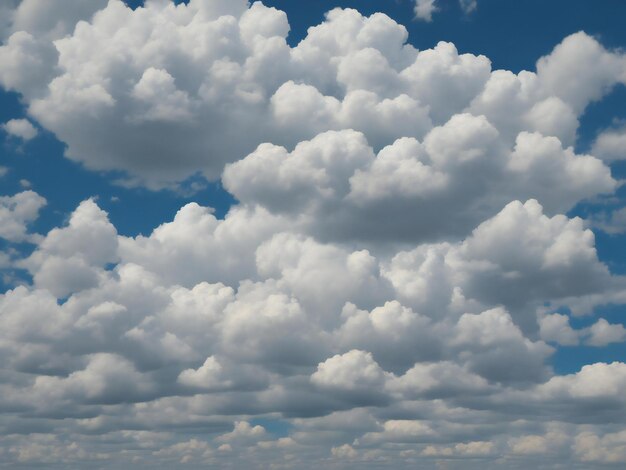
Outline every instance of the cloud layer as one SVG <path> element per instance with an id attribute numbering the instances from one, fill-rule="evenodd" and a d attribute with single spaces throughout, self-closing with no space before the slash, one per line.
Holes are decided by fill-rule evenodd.
<path id="1" fill-rule="evenodd" d="M 0 85 L 21 93 L 31 118 L 68 145 L 67 156 L 95 170 L 122 170 L 126 184 L 173 188 L 195 173 L 219 179 L 238 201 L 221 220 L 208 208 L 192 202 L 148 235 L 121 236 L 95 198 L 83 201 L 61 226 L 39 235 L 29 228 L 47 201 L 32 190 L 0 198 L 1 268 L 12 285 L 0 298 L 0 458 L 12 465 L 39 466 L 242 468 L 572 468 L 625 463 L 626 363 L 591 363 L 566 376 L 552 370 L 550 359 L 562 346 L 600 348 L 626 340 L 625 328 L 600 316 L 595 307 L 626 303 L 626 281 L 598 259 L 594 234 L 582 219 L 563 215 L 583 200 L 613 194 L 619 185 L 608 165 L 620 143 L 619 129 L 600 135 L 591 156 L 574 151 L 579 120 L 586 107 L 626 80 L 626 59 L 582 32 L 567 37 L 530 72 L 493 71 L 487 57 L 460 53 L 448 42 L 420 52 L 407 43 L 406 29 L 381 13 L 366 17 L 354 10 L 333 9 L 295 48 L 287 45 L 287 15 L 260 3 L 226 0 L 191 0 L 187 6 L 154 0 L 133 11 L 118 0 L 85 5 L 65 0 L 54 11 L 42 10 L 40 2 L 25 0 L 14 7 L 0 51 Z"/>

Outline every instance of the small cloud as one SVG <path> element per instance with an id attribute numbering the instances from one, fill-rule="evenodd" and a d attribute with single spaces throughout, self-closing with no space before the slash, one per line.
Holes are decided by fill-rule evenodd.
<path id="1" fill-rule="evenodd" d="M 598 135 L 598 136 L 592 147 L 591 153 L 595 156 L 605 161 L 614 161 L 626 159 L 626 125 L 622 125 L 621 127 L 606 130 Z"/>
<path id="2" fill-rule="evenodd" d="M 477 0 L 459 0 L 460 5 L 462 10 L 467 14 L 471 13 L 477 9 Z"/>
<path id="3" fill-rule="evenodd" d="M 2 127 L 8 134 L 14 137 L 18 137 L 24 141 L 28 141 L 32 139 L 38 135 L 38 130 L 26 119 L 12 119 L 3 124 Z"/>
<path id="4" fill-rule="evenodd" d="M 25 189 L 28 189 L 32 187 L 32 183 L 29 181 L 25 179 L 21 179 L 19 182 L 20 186 Z"/>
<path id="5" fill-rule="evenodd" d="M 600 319 L 589 329 L 590 337 L 586 342 L 587 345 L 598 347 L 604 347 L 613 343 L 620 343 L 626 340 L 626 328 L 620 324 L 610 324 L 604 319 Z"/>
<path id="6" fill-rule="evenodd" d="M 436 4 L 436 0 L 416 0 L 414 10 L 416 18 L 427 22 L 431 22 L 433 13 L 437 12 L 439 9 Z"/>
<path id="7" fill-rule="evenodd" d="M 5 176 L 8 173 L 9 169 L 7 167 L 1 166 L 0 167 L 0 178 Z"/>

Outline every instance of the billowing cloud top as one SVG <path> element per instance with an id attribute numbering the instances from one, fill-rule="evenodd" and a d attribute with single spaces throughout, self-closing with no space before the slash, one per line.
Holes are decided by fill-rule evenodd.
<path id="1" fill-rule="evenodd" d="M 221 220 L 208 208 L 192 202 L 148 235 L 121 236 L 95 198 L 83 201 L 61 226 L 39 235 L 30 229 L 47 200 L 31 190 L 0 198 L 1 267 L 8 283 L 17 272 L 28 278 L 0 294 L 0 459 L 15 466 L 59 465 L 69 467 L 314 468 L 567 468 L 626 463 L 625 402 L 626 363 L 594 362 L 569 375 L 558 375 L 549 360 L 562 346 L 600 348 L 626 340 L 626 329 L 597 315 L 596 306 L 626 304 L 626 282 L 598 258 L 594 234 L 582 219 L 563 215 L 582 201 L 615 193 L 620 185 L 607 163 L 620 158 L 624 131 L 616 128 L 599 135 L 590 156 L 574 150 L 580 117 L 589 105 L 626 80 L 626 58 L 581 31 L 566 38 L 530 72 L 493 71 L 488 57 L 459 53 L 451 42 L 421 52 L 409 44 L 407 30 L 382 13 L 367 17 L 352 9 L 334 9 L 294 47 L 286 42 L 290 26 L 284 12 L 245 0 L 192 0 L 187 4 L 153 0 L 134 10 L 117 0 L 99 2 L 22 0 L 8 4 L 0 56 L 0 85 L 21 95 L 29 118 L 67 144 L 66 156 L 93 170 L 122 171 L 124 185 L 174 189 L 194 175 L 220 181 L 238 201 Z M 27 141 L 38 133 L 29 120 L 7 121 L 4 130 Z M 430 20 L 436 3 L 417 1 L 416 14 Z M 461 2 L 471 12 L 476 2 Z"/>

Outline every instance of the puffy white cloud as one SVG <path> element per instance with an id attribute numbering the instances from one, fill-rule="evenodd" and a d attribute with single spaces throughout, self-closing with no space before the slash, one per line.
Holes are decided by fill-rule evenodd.
<path id="1" fill-rule="evenodd" d="M 592 153 L 598 157 L 606 161 L 622 160 L 626 158 L 626 128 L 619 128 L 606 130 L 600 133 L 593 144 Z"/>
<path id="2" fill-rule="evenodd" d="M 570 326 L 569 317 L 562 314 L 548 314 L 539 319 L 540 329 L 540 335 L 543 340 L 557 343 L 558 345 L 569 346 L 578 345 L 580 333 L 576 331 Z"/>
<path id="3" fill-rule="evenodd" d="M 38 37 L 43 37 L 51 39 L 57 39 L 73 32 L 75 25 L 82 20 L 90 20 L 94 13 L 106 6 L 106 0 L 96 0 L 87 2 L 80 0 L 60 0 L 53 5 L 45 0 L 19 0 L 14 2 L 15 6 L 11 14 L 11 23 L 10 30 L 14 32 L 19 31 L 25 31 Z"/>
<path id="4" fill-rule="evenodd" d="M 331 432 L 316 428 L 323 423 L 307 417 L 296 421 L 303 429 L 290 435 L 290 444 L 273 444 L 252 425 L 236 425 L 236 430 L 200 447 L 186 447 L 187 439 L 160 446 L 162 458 L 192 461 L 228 454 L 228 448 L 303 452 L 298 441 L 324 445 L 334 458 L 372 458 L 368 451 L 387 442 L 404 445 L 420 440 L 449 442 L 419 448 L 414 455 L 424 457 L 494 455 L 495 444 L 476 444 L 436 420 L 390 419 L 383 414 L 424 402 L 483 408 L 517 391 L 520 384 L 538 383 L 531 394 L 537 407 L 548 405 L 577 387 L 578 376 L 550 377 L 544 361 L 552 350 L 542 342 L 527 337 L 504 308 L 482 309 L 495 300 L 477 287 L 486 265 L 498 270 L 518 270 L 531 278 L 543 269 L 554 270 L 554 276 L 566 280 L 569 270 L 591 269 L 591 277 L 609 275 L 600 269 L 592 243 L 579 222 L 561 217 L 547 218 L 536 203 L 516 203 L 479 227 L 465 242 L 421 246 L 413 252 L 398 253 L 393 261 L 330 243 L 321 243 L 301 234 L 284 232 L 285 220 L 266 218 L 267 233 L 248 238 L 236 262 L 207 271 L 204 265 L 237 243 L 226 237 L 203 255 L 202 239 L 215 244 L 217 235 L 243 213 L 242 224 L 251 213 L 241 206 L 221 221 L 196 204 L 188 207 L 148 237 L 120 237 L 93 200 L 83 202 L 70 217 L 67 226 L 50 231 L 24 263 L 33 272 L 39 291 L 25 286 L 6 293 L 0 301 L 0 352 L 16 375 L 3 388 L 3 406 L 21 407 L 43 417 L 55 406 L 57 416 L 71 416 L 79 403 L 100 417 L 88 426 L 122 429 L 134 423 L 162 423 L 164 419 L 199 426 L 207 425 L 207 415 L 234 414 L 251 416 L 272 414 L 277 420 L 293 415 L 318 416 L 337 410 L 349 413 L 366 404 L 377 417 L 354 416 Z M 68 284 L 67 291 L 58 290 L 70 268 L 61 267 L 50 283 L 40 276 L 46 261 L 79 259 L 96 277 L 88 288 Z M 507 229 L 519 234 L 518 253 L 497 246 L 496 240 L 508 240 Z M 189 270 L 185 288 L 166 267 Z M 560 291 L 549 286 L 536 292 L 537 299 L 550 299 Z M 230 285 L 199 281 L 212 272 L 216 279 L 231 277 Z M 558 240 L 568 232 L 576 243 L 557 250 Z M 332 451 L 341 442 L 353 442 L 354 452 Z M 199 248 L 196 263 L 192 254 L 180 257 L 178 249 Z M 169 265 L 155 262 L 148 254 L 161 253 Z M 137 243 L 144 244 L 142 257 L 137 257 Z M 112 407 L 109 411 L 95 411 L 101 405 Z M 524 226 L 536 227 L 530 234 L 523 231 Z M 58 296 L 69 296 L 61 305 Z"/>
<path id="5" fill-rule="evenodd" d="M 412 442 L 433 436 L 435 432 L 428 423 L 417 420 L 399 420 L 389 420 L 383 423 L 381 431 L 366 433 L 359 441 L 360 443 L 369 444 L 389 442 Z"/>
<path id="6" fill-rule="evenodd" d="M 462 443 L 457 444 L 453 447 L 441 447 L 429 445 L 420 453 L 424 456 L 431 457 L 473 456 L 485 456 L 493 453 L 495 445 L 492 442 L 478 441 Z"/>
<path id="7" fill-rule="evenodd" d="M 448 362 L 440 362 L 428 364 L 417 364 L 400 377 L 393 381 L 388 385 L 391 391 L 402 393 L 409 398 L 426 397 L 446 397 L 461 394 L 470 395 L 487 391 L 489 387 L 488 382 L 483 378 L 468 371 L 456 364 Z"/>
<path id="8" fill-rule="evenodd" d="M 333 447 L 331 450 L 332 455 L 336 458 L 343 459 L 351 459 L 356 458 L 358 454 L 354 448 L 348 444 L 345 444 L 341 446 Z"/>
<path id="9" fill-rule="evenodd" d="M 313 383 L 321 388 L 341 392 L 348 392 L 374 394 L 384 386 L 385 378 L 385 373 L 375 361 L 370 353 L 358 350 L 353 350 L 341 355 L 336 355 L 319 364 L 317 370 L 310 378 Z"/>
<path id="10" fill-rule="evenodd" d="M 592 346 L 602 347 L 612 343 L 618 343 L 626 340 L 626 328 L 621 324 L 609 324 L 606 320 L 601 318 L 593 325 L 589 329 L 590 336 L 586 341 L 586 343 Z"/>
<path id="11" fill-rule="evenodd" d="M 537 64 L 537 73 L 540 80 L 547 91 L 572 106 L 577 113 L 581 112 L 589 102 L 598 100 L 616 84 L 624 82 L 624 73 L 626 66 L 626 58 L 621 54 L 605 50 L 596 40 L 583 32 L 579 32 L 568 37 L 549 55 L 539 60 Z M 576 76 L 576 80 L 567 80 L 567 77 Z"/>
<path id="12" fill-rule="evenodd" d="M 575 155 L 572 149 L 563 149 L 558 139 L 537 134 L 521 133 L 512 152 L 498 140 L 498 131 L 483 117 L 461 114 L 453 117 L 445 125 L 431 129 L 422 142 L 407 138 L 399 139 L 375 155 L 362 134 L 354 131 L 326 132 L 299 144 L 290 153 L 283 147 L 264 144 L 247 157 L 227 167 L 224 173 L 224 183 L 227 190 L 246 205 L 260 206 L 278 216 L 288 216 L 322 239 L 349 239 L 397 242 L 434 238 L 447 234 L 462 235 L 481 221 L 493 215 L 512 199 L 539 198 L 551 214 L 566 211 L 582 199 L 612 192 L 618 185 L 601 161 L 589 156 Z M 385 218 L 386 224 L 377 223 L 381 217 Z"/>
<path id="13" fill-rule="evenodd" d="M 17 137 L 25 141 L 30 140 L 37 136 L 38 132 L 36 128 L 26 119 L 11 119 L 2 125 L 2 127 L 9 135 Z"/>
<path id="14" fill-rule="evenodd" d="M 218 442 L 223 442 L 232 445 L 249 445 L 256 442 L 265 439 L 267 435 L 265 428 L 259 425 L 252 426 L 249 422 L 241 421 L 235 423 L 233 431 L 222 435 L 217 438 Z"/>
<path id="15" fill-rule="evenodd" d="M 608 433 L 600 436 L 592 432 L 584 432 L 577 435 L 573 449 L 576 456 L 579 460 L 586 463 L 607 464 L 618 464 L 626 462 L 626 432 Z"/>
<path id="16" fill-rule="evenodd" d="M 36 286 L 46 288 L 60 298 L 72 293 L 95 286 L 104 274 L 103 268 L 108 264 L 117 261 L 117 231 L 109 221 L 106 213 L 99 208 L 92 199 L 80 204 L 71 217 L 67 227 L 52 230 L 40 243 L 37 250 L 27 259 L 19 264 L 28 269 L 32 275 Z"/>
<path id="17" fill-rule="evenodd" d="M 624 59 L 619 53 L 607 51 L 594 39 L 580 32 L 570 37 L 538 63 L 537 73 L 523 72 L 518 75 L 492 70 L 486 57 L 459 53 L 453 44 L 441 42 L 434 49 L 418 51 L 407 43 L 408 31 L 382 13 L 366 17 L 351 9 L 332 9 L 323 23 L 310 29 L 307 36 L 294 48 L 285 43 L 289 28 L 285 13 L 258 3 L 195 0 L 177 7 L 166 1 L 147 2 L 145 8 L 129 9 L 121 1 L 85 3 L 67 0 L 52 13 L 40 0 L 23 0 L 13 16 L 12 34 L 0 48 L 1 84 L 26 96 L 30 115 L 68 144 L 67 156 L 97 170 L 124 170 L 127 184 L 144 184 L 154 188 L 173 185 L 197 173 L 216 179 L 225 164 L 237 160 L 265 141 L 290 146 L 328 130 L 354 129 L 363 132 L 376 151 L 402 137 L 422 139 L 434 123 L 439 126 L 463 111 L 485 116 L 508 142 L 523 130 L 560 138 L 567 146 L 573 143 L 579 116 L 587 105 L 622 80 Z M 419 14 L 428 19 L 436 4 L 419 1 Z M 564 76 L 578 76 L 566 87 L 558 86 Z M 569 58 L 579 49 L 586 52 L 574 62 Z M 465 11 L 473 10 L 475 2 L 464 2 Z"/>
<path id="18" fill-rule="evenodd" d="M 558 423 L 548 423 L 546 427 L 546 434 L 536 434 L 524 435 L 510 439 L 507 443 L 512 453 L 517 456 L 530 456 L 534 455 L 539 456 L 554 455 L 563 450 L 563 446 L 570 443 L 570 438 L 565 431 L 563 426 Z"/>
<path id="19" fill-rule="evenodd" d="M 428 22 L 432 22 L 432 15 L 439 10 L 435 0 L 416 0 L 414 9 L 416 17 L 420 19 Z"/>
<path id="20" fill-rule="evenodd" d="M 193 389 L 205 391 L 223 391 L 231 389 L 245 389 L 248 385 L 252 390 L 255 387 L 264 386 L 266 381 L 265 377 L 259 377 L 262 375 L 260 370 L 239 365 L 233 365 L 229 368 L 221 364 L 217 358 L 210 356 L 206 360 L 198 369 L 187 369 L 182 371 L 178 377 L 178 382 Z"/>
<path id="21" fill-rule="evenodd" d="M 538 388 L 538 392 L 557 399 L 568 398 L 578 400 L 587 400 L 591 401 L 606 400 L 622 401 L 623 397 L 620 391 L 626 382 L 626 364 L 619 362 L 609 363 L 598 363 L 584 366 L 579 373 L 569 375 L 554 377 Z"/>
<path id="22" fill-rule="evenodd" d="M 28 225 L 37 219 L 40 210 L 46 205 L 46 201 L 43 197 L 32 191 L 25 191 L 12 196 L 0 196 L 0 237 L 13 242 L 19 242 L 33 240 L 33 236 L 28 233 Z"/>

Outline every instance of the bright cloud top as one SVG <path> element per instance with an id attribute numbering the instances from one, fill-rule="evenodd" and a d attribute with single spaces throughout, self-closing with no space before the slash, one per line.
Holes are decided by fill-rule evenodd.
<path id="1" fill-rule="evenodd" d="M 289 27 L 286 14 L 258 3 L 227 0 L 191 0 L 187 5 L 155 0 L 133 11 L 117 0 L 84 6 L 65 0 L 53 11 L 39 9 L 40 2 L 26 0 L 14 6 L 0 51 L 0 84 L 21 94 L 31 119 L 67 143 L 67 156 L 95 170 L 122 170 L 128 184 L 153 188 L 174 187 L 197 173 L 220 180 L 238 201 L 221 220 L 208 208 L 192 202 L 148 235 L 122 236 L 95 199 L 84 200 L 61 226 L 39 235 L 30 228 L 46 200 L 31 190 L 0 198 L 1 267 L 7 278 L 20 274 L 28 280 L 0 295 L 0 431 L 0 458 L 15 465 L 111 466 L 249 468 L 433 468 L 442 462 L 452 468 L 581 466 L 625 463 L 626 363 L 592 363 L 569 375 L 557 375 L 548 362 L 559 348 L 581 345 L 597 348 L 626 341 L 625 328 L 598 315 L 597 306 L 626 304 L 626 282 L 598 259 L 594 234 L 582 219 L 563 215 L 582 201 L 613 194 L 620 185 L 608 165 L 620 148 L 621 129 L 600 134 L 590 156 L 573 150 L 580 118 L 586 107 L 626 80 L 626 58 L 582 32 L 566 38 L 530 72 L 493 71 L 487 57 L 460 53 L 448 42 L 420 52 L 407 43 L 406 29 L 381 13 L 366 17 L 354 10 L 335 9 L 294 48 L 285 42 Z M 418 2 L 426 19 L 434 10 L 434 2 Z"/>

